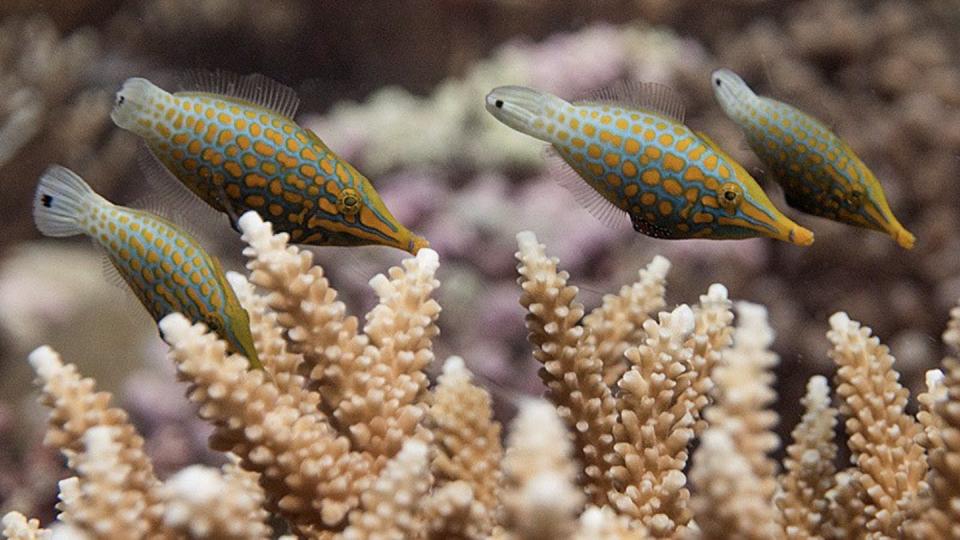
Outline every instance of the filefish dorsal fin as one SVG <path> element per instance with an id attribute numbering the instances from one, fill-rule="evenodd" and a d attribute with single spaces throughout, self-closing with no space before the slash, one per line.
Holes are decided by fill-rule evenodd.
<path id="1" fill-rule="evenodd" d="M 593 216 L 606 226 L 615 230 L 624 230 L 629 229 L 630 225 L 629 215 L 604 197 L 584 180 L 562 157 L 553 146 L 547 145 L 542 153 L 548 165 L 548 173 L 572 194 L 577 201 L 582 206 Z"/>
<path id="2" fill-rule="evenodd" d="M 186 72 L 181 83 L 182 93 L 209 93 L 248 102 L 270 110 L 280 115 L 292 119 L 295 115 L 300 102 L 295 90 L 260 74 L 240 75 L 222 71 L 195 70 Z"/>
<path id="3" fill-rule="evenodd" d="M 607 87 L 602 88 L 592 93 L 579 103 L 608 103 L 628 108 L 643 109 L 663 115 L 679 123 L 683 123 L 685 115 L 685 107 L 681 97 L 677 92 L 668 86 L 661 83 L 651 82 L 621 81 Z"/>

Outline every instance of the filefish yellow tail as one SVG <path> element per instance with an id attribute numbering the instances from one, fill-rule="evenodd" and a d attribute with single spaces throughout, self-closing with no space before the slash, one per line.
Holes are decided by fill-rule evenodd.
<path id="1" fill-rule="evenodd" d="M 202 322 L 225 341 L 230 350 L 245 355 L 253 368 L 262 368 L 250 330 L 249 316 L 226 279 L 218 260 L 206 252 L 195 239 L 171 222 L 144 211 L 115 205 L 94 192 L 78 175 L 61 166 L 52 166 L 40 178 L 33 205 L 35 224 L 44 235 L 61 237 L 84 234 L 92 238 L 106 254 L 108 260 L 156 321 L 173 312 L 181 313 L 193 322 Z"/>
<path id="2" fill-rule="evenodd" d="M 38 228 L 44 235 L 54 237 L 67 237 L 86 233 L 85 224 L 91 209 L 95 207 L 109 206 L 111 204 L 97 194 L 78 176 L 68 169 L 58 166 L 51 166 L 40 179 L 33 209 L 34 219 Z"/>
<path id="3" fill-rule="evenodd" d="M 908 249 L 913 247 L 915 239 L 896 219 L 887 201 L 882 187 L 876 177 L 849 146 L 820 121 L 788 104 L 755 94 L 738 75 L 726 68 L 712 73 L 711 82 L 717 100 L 728 117 L 741 128 L 751 148 L 764 164 L 772 177 L 783 187 L 788 205 L 807 213 L 856 226 L 886 232 L 902 247 Z"/>

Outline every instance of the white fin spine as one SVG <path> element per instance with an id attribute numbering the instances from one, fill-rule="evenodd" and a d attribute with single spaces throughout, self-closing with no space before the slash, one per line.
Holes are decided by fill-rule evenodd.
<path id="1" fill-rule="evenodd" d="M 63 237 L 87 233 L 83 226 L 83 219 L 93 207 L 111 204 L 97 194 L 73 171 L 58 165 L 53 165 L 44 172 L 40 179 L 34 196 L 33 213 L 36 226 L 45 236 Z"/>
<path id="2" fill-rule="evenodd" d="M 181 81 L 182 93 L 209 93 L 248 102 L 270 110 L 282 116 L 293 119 L 299 106 L 299 98 L 295 90 L 261 74 L 241 75 L 223 71 L 194 70 L 184 74 Z"/>
<path id="3" fill-rule="evenodd" d="M 599 89 L 577 104 L 590 103 L 606 103 L 626 108 L 647 110 L 661 115 L 683 124 L 685 115 L 685 105 L 679 94 L 670 87 L 661 83 L 651 82 L 621 81 L 610 86 Z"/>
<path id="4" fill-rule="evenodd" d="M 543 152 L 550 176 L 570 192 L 580 205 L 584 207 L 590 214 L 604 225 L 615 230 L 628 230 L 631 226 L 629 214 L 605 198 L 574 170 L 563 158 L 553 146 L 548 145 Z"/>

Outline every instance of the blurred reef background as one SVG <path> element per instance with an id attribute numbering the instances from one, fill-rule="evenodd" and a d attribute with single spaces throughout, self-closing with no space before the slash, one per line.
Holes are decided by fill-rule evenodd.
<path id="1" fill-rule="evenodd" d="M 135 136 L 115 128 L 109 118 L 114 93 L 124 79 L 141 75 L 172 89 L 178 71 L 199 68 L 262 73 L 297 89 L 302 99 L 298 119 L 368 176 L 399 220 L 427 237 L 440 256 L 438 359 L 461 354 L 471 370 L 497 387 L 537 393 L 541 387 L 526 338 L 515 268 L 516 232 L 529 228 L 551 248 L 591 309 L 660 253 L 672 261 L 667 304 L 692 303 L 714 281 L 726 285 L 731 297 L 767 305 L 776 336 L 779 431 L 784 441 L 802 412 L 797 405 L 810 375 L 833 372 L 824 338 L 830 313 L 843 309 L 890 345 L 905 385 L 915 391 L 942 354 L 939 336 L 960 293 L 960 10 L 957 0 L 878 1 L 646 0 L 463 0 L 377 1 L 130 0 L 76 1 L 6 0 L 0 6 L 0 204 L 4 234 L 0 238 L 0 506 L 48 520 L 53 517 L 57 480 L 66 475 L 57 451 L 41 447 L 43 421 L 25 356 L 40 344 L 50 344 L 117 398 L 144 435 L 160 478 L 188 464 L 219 459 L 205 447 L 210 428 L 196 419 L 155 329 L 133 297 L 102 278 L 100 254 L 85 240 L 42 240 L 31 219 L 30 202 L 39 174 L 52 162 L 73 168 L 113 202 L 127 204 L 150 194 L 137 169 Z M 769 240 L 670 242 L 607 230 L 545 171 L 540 144 L 497 123 L 483 108 L 483 96 L 494 86 L 520 83 L 574 99 L 624 78 L 667 83 L 687 101 L 687 124 L 706 132 L 764 182 L 759 163 L 712 97 L 708 74 L 719 66 L 735 70 L 758 92 L 793 104 L 830 124 L 877 174 L 898 217 L 917 237 L 916 249 L 903 252 L 888 236 L 804 215 L 787 208 L 777 185 L 764 183 L 777 207 L 817 234 L 813 247 L 800 248 Z M 386 248 L 316 249 L 317 259 L 354 312 L 365 312 L 375 301 L 365 281 L 402 257 Z M 222 222 L 202 231 L 228 268 L 241 267 L 239 238 Z"/>

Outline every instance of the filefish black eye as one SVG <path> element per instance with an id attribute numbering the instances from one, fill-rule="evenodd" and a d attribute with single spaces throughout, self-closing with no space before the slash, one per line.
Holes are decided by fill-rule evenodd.
<path id="1" fill-rule="evenodd" d="M 351 188 L 345 188 L 339 195 L 337 201 L 337 208 L 339 212 L 347 216 L 351 216 L 355 215 L 359 212 L 361 205 L 361 201 L 359 193 L 355 190 Z"/>
<path id="2" fill-rule="evenodd" d="M 118 105 L 122 105 L 124 102 L 125 98 L 123 95 L 119 95 L 117 99 L 117 103 Z"/>
<path id="3" fill-rule="evenodd" d="M 502 108 L 504 104 L 502 100 L 496 100 L 495 102 L 495 106 L 498 108 Z"/>
<path id="4" fill-rule="evenodd" d="M 47 194 L 43 194 L 41 198 L 41 201 L 44 207 L 49 208 L 51 208 L 52 204 L 53 198 L 51 195 Z"/>
<path id="5" fill-rule="evenodd" d="M 722 81 L 718 78 L 719 79 L 715 79 L 715 82 L 716 86 L 720 87 Z"/>
<path id="6" fill-rule="evenodd" d="M 741 203 L 743 198 L 742 188 L 738 185 L 731 182 L 727 182 L 720 186 L 719 193 L 719 197 L 718 201 L 720 206 L 724 209 L 730 212 L 735 211 Z"/>
<path id="7" fill-rule="evenodd" d="M 853 185 L 850 190 L 850 191 L 845 194 L 845 202 L 850 206 L 854 208 L 858 208 L 862 205 L 865 194 L 863 186 L 857 185 Z"/>

